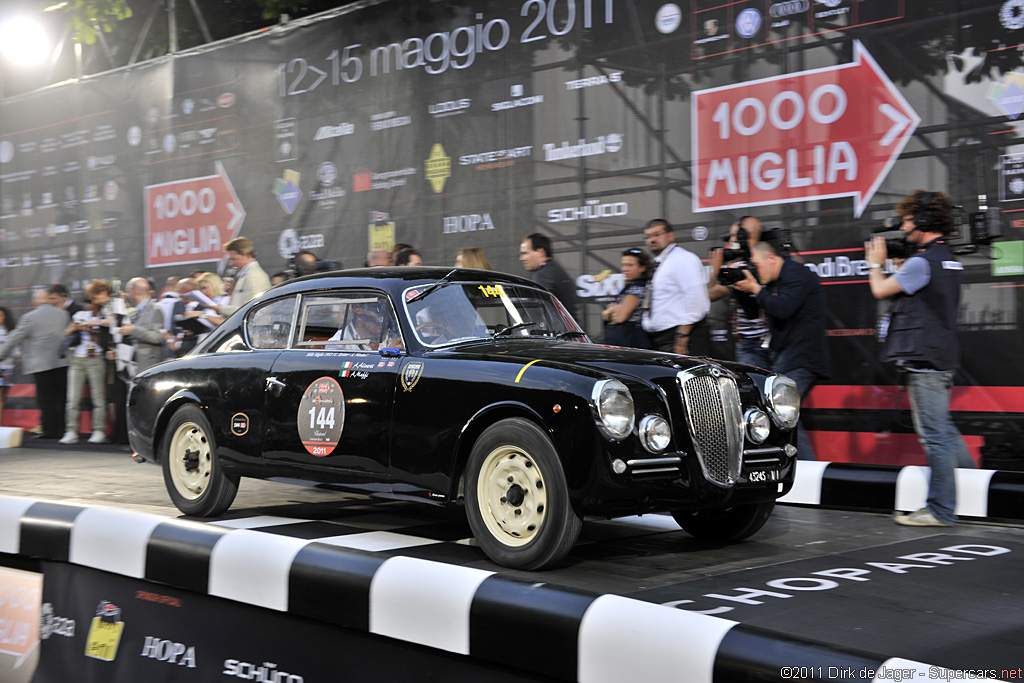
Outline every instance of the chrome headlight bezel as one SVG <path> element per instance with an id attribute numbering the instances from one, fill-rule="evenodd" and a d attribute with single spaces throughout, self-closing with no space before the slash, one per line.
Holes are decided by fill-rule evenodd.
<path id="1" fill-rule="evenodd" d="M 765 412 L 757 408 L 749 408 L 744 415 L 744 422 L 747 438 L 752 442 L 756 444 L 760 444 L 764 442 L 770 434 L 771 428 L 771 420 Z"/>
<path id="2" fill-rule="evenodd" d="M 620 441 L 626 438 L 632 433 L 635 423 L 635 404 L 627 385 L 616 379 L 604 379 L 596 382 L 592 390 L 591 405 L 598 428 L 605 437 L 614 441 Z"/>
<path id="3" fill-rule="evenodd" d="M 671 442 L 672 432 L 670 423 L 663 416 L 651 414 L 641 419 L 638 429 L 641 442 L 645 449 L 653 454 L 662 453 L 667 449 Z"/>
<path id="4" fill-rule="evenodd" d="M 764 391 L 766 402 L 772 422 L 782 429 L 791 430 L 797 426 L 800 414 L 800 395 L 795 381 L 784 375 L 774 375 L 766 379 Z"/>

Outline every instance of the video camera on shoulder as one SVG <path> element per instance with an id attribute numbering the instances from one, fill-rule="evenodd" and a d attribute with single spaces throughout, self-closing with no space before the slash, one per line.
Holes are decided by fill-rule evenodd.
<path id="1" fill-rule="evenodd" d="M 896 216 L 891 216 L 883 220 L 882 224 L 872 229 L 874 234 L 884 237 L 886 246 L 887 256 L 894 259 L 906 259 L 916 251 L 916 247 L 905 240 L 905 235 L 898 230 L 903 220 Z"/>

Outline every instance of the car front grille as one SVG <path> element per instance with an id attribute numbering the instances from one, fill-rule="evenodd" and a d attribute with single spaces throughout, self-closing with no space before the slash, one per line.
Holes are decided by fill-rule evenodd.
<path id="1" fill-rule="evenodd" d="M 678 383 L 686 413 L 687 425 L 693 440 L 695 451 L 705 476 L 710 481 L 725 486 L 732 486 L 739 476 L 743 442 L 743 430 L 739 392 L 734 379 L 716 365 L 706 365 L 677 373 Z"/>

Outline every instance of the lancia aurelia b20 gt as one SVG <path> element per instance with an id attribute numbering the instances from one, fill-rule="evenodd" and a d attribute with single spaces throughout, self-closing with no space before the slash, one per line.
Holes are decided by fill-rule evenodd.
<path id="1" fill-rule="evenodd" d="M 476 542 L 494 562 L 534 570 L 561 560 L 575 544 L 583 516 L 612 517 L 668 511 L 684 530 L 699 538 L 733 542 L 755 533 L 768 519 L 776 499 L 792 487 L 799 397 L 793 380 L 742 364 L 593 344 L 556 298 L 525 278 L 468 269 L 400 268 L 353 270 L 309 276 L 274 287 L 240 309 L 185 357 L 159 364 L 133 378 L 128 407 L 130 438 L 137 460 L 159 463 L 173 504 L 189 516 L 219 516 L 233 503 L 240 477 L 303 480 L 336 489 L 438 505 L 463 504 Z"/>

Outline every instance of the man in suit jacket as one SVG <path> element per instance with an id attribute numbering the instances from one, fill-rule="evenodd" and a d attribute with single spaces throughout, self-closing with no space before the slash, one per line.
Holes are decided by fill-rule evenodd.
<path id="1" fill-rule="evenodd" d="M 751 247 L 752 261 L 757 269 L 757 280 L 749 270 L 744 273 L 745 279 L 735 283 L 735 288 L 755 296 L 757 302 L 766 313 L 771 339 L 769 346 L 773 360 L 772 370 L 786 375 L 795 381 L 802 401 L 818 381 L 830 377 L 830 364 L 826 333 L 826 306 L 824 290 L 817 274 L 800 263 L 787 258 L 778 237 L 769 238 L 767 231 L 761 241 Z M 813 447 L 801 421 L 798 433 L 798 459 L 815 460 Z"/>
<path id="2" fill-rule="evenodd" d="M 42 438 L 59 439 L 64 432 L 67 373 L 67 360 L 60 357 L 60 344 L 70 320 L 68 313 L 51 304 L 50 294 L 43 289 L 34 293 L 32 300 L 34 309 L 22 317 L 17 326 L 9 335 L 7 341 L 0 350 L 0 361 L 12 354 L 15 349 L 20 347 L 24 356 L 22 369 L 24 373 L 32 375 L 36 385 L 36 398 L 42 416 Z"/>
<path id="3" fill-rule="evenodd" d="M 153 298 L 152 286 L 145 278 L 138 277 L 130 279 L 125 288 L 130 302 L 137 309 L 129 323 L 120 328 L 120 332 L 126 340 L 135 346 L 133 359 L 136 365 L 135 372 L 137 373 L 165 359 L 164 344 L 171 335 L 163 328 L 164 318 L 162 310 Z"/>
<path id="4" fill-rule="evenodd" d="M 216 311 L 220 317 L 226 317 L 261 293 L 270 288 L 270 282 L 269 278 L 256 259 L 255 247 L 252 241 L 244 237 L 239 237 L 223 245 L 227 256 L 229 266 L 237 271 L 231 295 L 228 304 L 219 306 Z"/>

